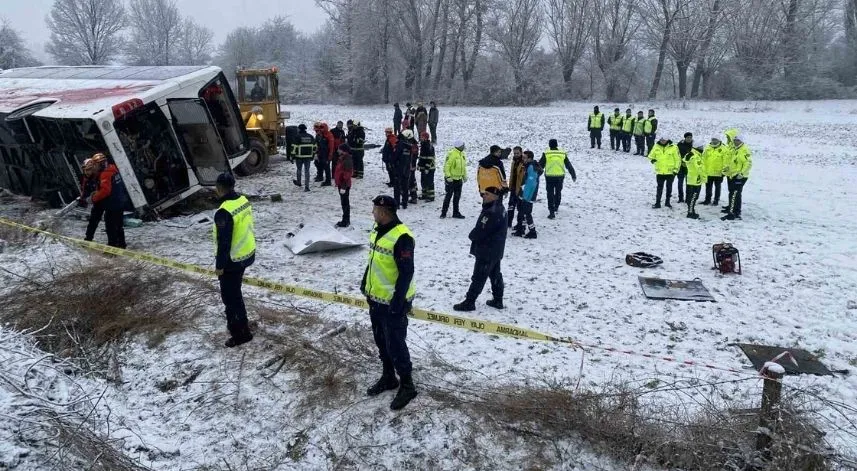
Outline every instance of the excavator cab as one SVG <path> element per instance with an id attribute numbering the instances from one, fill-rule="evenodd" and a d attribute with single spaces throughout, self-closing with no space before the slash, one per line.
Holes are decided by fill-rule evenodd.
<path id="1" fill-rule="evenodd" d="M 263 171 L 267 168 L 269 156 L 278 154 L 278 144 L 283 140 L 285 131 L 285 121 L 289 116 L 288 112 L 281 111 L 279 97 L 278 71 L 277 67 L 258 69 L 249 69 L 239 68 L 236 73 L 239 106 L 250 142 L 250 154 L 247 158 L 236 170 L 239 174 L 246 175 L 257 173 Z"/>

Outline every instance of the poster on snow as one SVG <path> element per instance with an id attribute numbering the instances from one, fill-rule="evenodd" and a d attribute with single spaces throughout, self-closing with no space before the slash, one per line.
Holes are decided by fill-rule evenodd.
<path id="1" fill-rule="evenodd" d="M 688 281 L 676 280 L 669 280 L 652 277 L 641 277 L 638 278 L 643 291 L 646 297 L 650 299 L 670 299 L 694 301 L 705 301 L 716 302 L 707 289 L 700 280 L 692 280 Z"/>

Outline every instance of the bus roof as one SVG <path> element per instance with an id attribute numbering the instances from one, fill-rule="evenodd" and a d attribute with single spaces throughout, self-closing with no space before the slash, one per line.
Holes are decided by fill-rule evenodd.
<path id="1" fill-rule="evenodd" d="M 147 67 L 113 66 L 88 66 L 80 67 L 46 66 L 0 71 L 0 113 L 9 113 L 25 106 L 41 102 L 55 102 L 35 112 L 34 116 L 53 118 L 95 118 L 105 113 L 111 114 L 113 105 L 137 98 L 145 102 L 158 96 L 188 80 L 214 76 L 221 71 L 217 66 L 151 66 Z"/>

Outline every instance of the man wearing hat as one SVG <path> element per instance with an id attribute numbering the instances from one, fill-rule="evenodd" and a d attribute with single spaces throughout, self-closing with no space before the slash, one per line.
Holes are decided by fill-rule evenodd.
<path id="1" fill-rule="evenodd" d="M 483 204 L 482 211 L 469 235 L 471 242 L 470 254 L 475 257 L 475 263 L 470 285 L 464 301 L 452 307 L 457 311 L 472 311 L 476 309 L 475 301 L 481 293 L 487 280 L 490 279 L 493 298 L 485 303 L 497 309 L 504 309 L 503 301 L 504 285 L 501 270 L 501 261 L 503 257 L 507 233 L 506 213 L 502 203 L 502 189 L 498 187 L 488 187 L 482 192 Z"/>
<path id="2" fill-rule="evenodd" d="M 743 189 L 749 176 L 752 165 L 752 158 L 750 150 L 744 142 L 742 136 L 736 133 L 732 141 L 733 150 L 731 163 L 726 168 L 726 175 L 729 180 L 729 200 L 727 208 L 722 211 L 727 214 L 721 219 L 726 220 L 741 219 L 742 195 Z"/>
<path id="3" fill-rule="evenodd" d="M 121 175 L 115 164 L 109 162 L 103 153 L 96 153 L 91 158 L 86 160 L 83 165 L 85 177 L 83 184 L 83 192 L 80 201 L 84 204 L 91 204 L 92 208 L 85 240 L 93 240 L 98 225 L 103 215 L 107 237 L 107 245 L 118 248 L 125 249 L 126 245 L 124 230 L 124 211 L 128 197 Z"/>
<path id="4" fill-rule="evenodd" d="M 588 116 L 587 128 L 590 134 L 591 148 L 601 148 L 601 134 L 604 127 L 604 115 L 600 111 L 598 106 L 594 106 L 593 112 Z"/>
<path id="5" fill-rule="evenodd" d="M 681 203 L 685 201 L 684 181 L 688 173 L 687 165 L 687 161 L 691 156 L 692 151 L 694 147 L 693 142 L 693 134 L 690 132 L 686 132 L 683 137 L 685 138 L 677 144 L 680 158 L 680 166 L 677 178 L 678 202 Z"/>
<path id="6" fill-rule="evenodd" d="M 705 185 L 705 198 L 701 205 L 707 205 L 711 204 L 715 205 L 719 204 L 722 183 L 723 179 L 724 161 L 727 154 L 727 147 L 722 144 L 719 138 L 713 137 L 710 142 L 705 148 L 703 154 L 704 165 L 707 178 Z"/>
<path id="7" fill-rule="evenodd" d="M 665 207 L 672 208 L 671 204 L 672 186 L 676 175 L 679 171 L 680 163 L 680 158 L 677 146 L 665 137 L 661 137 L 649 153 L 648 157 L 653 164 L 656 175 L 657 188 L 656 193 L 656 203 L 651 207 L 656 208 L 661 208 L 661 199 L 663 195 L 664 186 L 666 186 Z"/>
<path id="8" fill-rule="evenodd" d="M 300 124 L 298 127 L 299 133 L 297 142 L 292 145 L 292 155 L 294 156 L 296 164 L 296 179 L 292 181 L 298 187 L 302 186 L 302 173 L 305 186 L 304 192 L 310 191 L 310 165 L 314 158 L 317 152 L 316 139 L 307 132 L 307 128 L 305 124 Z"/>
<path id="9" fill-rule="evenodd" d="M 621 151 L 623 118 L 620 111 L 620 108 L 616 107 L 613 114 L 608 117 L 609 131 L 611 150 Z"/>
<path id="10" fill-rule="evenodd" d="M 230 338 L 225 342 L 225 346 L 230 348 L 249 342 L 254 337 L 249 329 L 246 310 L 241 289 L 244 272 L 255 261 L 255 247 L 254 224 L 251 206 L 247 198 L 235 192 L 235 179 L 230 173 L 223 173 L 218 176 L 215 189 L 220 201 L 220 206 L 214 217 L 213 236 L 215 244 L 216 261 L 215 266 L 218 278 L 222 300 L 224 304 Z"/>
<path id="11" fill-rule="evenodd" d="M 361 283 L 361 291 L 367 298 L 373 335 L 383 367 L 382 376 L 374 385 L 367 389 L 367 395 L 374 396 L 398 388 L 398 392 L 390 405 L 391 409 L 398 410 L 406 406 L 417 394 L 412 378 L 412 366 L 406 341 L 408 321 L 407 315 L 410 311 L 415 293 L 414 274 L 414 253 L 415 241 L 413 233 L 397 217 L 397 202 L 389 195 L 380 195 L 373 199 L 373 214 L 375 225 L 369 236 L 368 264 Z"/>
<path id="12" fill-rule="evenodd" d="M 549 149 L 544 151 L 539 162 L 540 167 L 544 169 L 546 184 L 547 199 L 549 212 L 548 219 L 554 219 L 560 205 L 565 173 L 567 169 L 573 179 L 571 180 L 576 182 L 576 174 L 566 152 L 562 149 L 558 147 L 558 143 L 556 139 L 549 139 Z"/>
<path id="13" fill-rule="evenodd" d="M 655 115 L 655 111 L 652 109 L 648 109 L 648 116 L 644 122 L 644 131 L 647 150 L 646 155 L 650 153 L 655 143 L 658 125 L 658 120 Z"/>
<path id="14" fill-rule="evenodd" d="M 446 156 L 444 167 L 445 195 L 442 207 L 441 218 L 446 218 L 451 200 L 453 208 L 452 218 L 465 219 L 459 210 L 459 203 L 462 191 L 463 183 L 467 180 L 465 146 L 465 141 L 459 140 L 454 142 L 453 148 L 449 150 Z"/>

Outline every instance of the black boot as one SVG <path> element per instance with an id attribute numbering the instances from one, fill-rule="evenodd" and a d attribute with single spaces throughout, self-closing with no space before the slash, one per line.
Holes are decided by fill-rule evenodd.
<path id="1" fill-rule="evenodd" d="M 411 375 L 401 375 L 401 384 L 395 397 L 390 404 L 391 410 L 399 410 L 405 407 L 410 401 L 416 397 L 418 393 L 413 383 Z"/>
<path id="2" fill-rule="evenodd" d="M 487 303 L 485 304 L 496 309 L 504 309 L 504 307 L 503 303 L 501 299 L 492 299 L 485 302 Z"/>
<path id="3" fill-rule="evenodd" d="M 293 183 L 297 186 L 299 187 L 303 185 L 302 184 L 300 180 L 295 179 L 294 181 L 293 179 Z"/>
<path id="4" fill-rule="evenodd" d="M 337 222 L 335 226 L 336 227 L 344 228 L 345 227 L 349 227 L 350 224 L 347 222 L 343 220 L 344 221 Z"/>
<path id="5" fill-rule="evenodd" d="M 245 335 L 240 338 L 231 337 L 226 341 L 224 345 L 228 348 L 232 348 L 249 342 L 253 339 L 253 335 L 248 331 Z"/>
<path id="6" fill-rule="evenodd" d="M 367 389 L 367 396 L 376 396 L 387 390 L 392 390 L 399 387 L 399 383 L 392 369 L 385 369 L 381 377 L 374 385 Z"/>
<path id="7" fill-rule="evenodd" d="M 514 221 L 514 212 L 511 210 L 507 210 L 507 228 L 512 228 Z"/>
<path id="8" fill-rule="evenodd" d="M 514 236 L 519 237 L 523 237 L 525 233 L 525 231 L 523 227 L 521 226 L 517 226 L 512 234 Z"/>
<path id="9" fill-rule="evenodd" d="M 466 299 L 462 302 L 453 306 L 454 311 L 473 311 L 476 309 L 474 301 Z"/>
<path id="10" fill-rule="evenodd" d="M 523 237 L 526 239 L 536 239 L 537 237 L 537 231 L 534 229 L 530 229 L 528 233 Z"/>
<path id="11" fill-rule="evenodd" d="M 459 213 L 454 213 L 452 217 L 458 219 L 465 219 L 465 216 Z"/>
<path id="12" fill-rule="evenodd" d="M 551 211 L 548 216 L 548 219 L 555 219 L 555 213 L 552 211 Z"/>
<path id="13" fill-rule="evenodd" d="M 661 208 L 661 204 L 659 202 L 652 205 L 652 208 L 655 209 Z"/>

